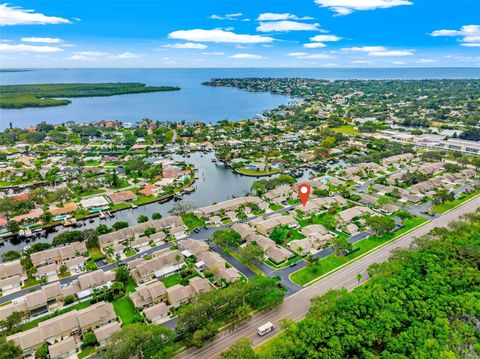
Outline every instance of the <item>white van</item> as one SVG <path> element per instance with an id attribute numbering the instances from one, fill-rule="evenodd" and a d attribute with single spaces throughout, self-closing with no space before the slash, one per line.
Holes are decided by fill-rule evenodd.
<path id="1" fill-rule="evenodd" d="M 270 322 L 269 322 L 265 324 L 259 327 L 258 326 L 257 332 L 259 336 L 262 336 L 274 330 L 275 328 L 275 326 Z"/>

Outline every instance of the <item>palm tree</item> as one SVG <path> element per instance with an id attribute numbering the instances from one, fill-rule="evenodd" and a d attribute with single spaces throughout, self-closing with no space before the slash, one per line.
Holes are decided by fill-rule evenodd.
<path id="1" fill-rule="evenodd" d="M 356 276 L 356 277 L 358 284 L 360 284 L 360 280 L 361 281 L 363 277 L 361 273 L 358 273 Z"/>

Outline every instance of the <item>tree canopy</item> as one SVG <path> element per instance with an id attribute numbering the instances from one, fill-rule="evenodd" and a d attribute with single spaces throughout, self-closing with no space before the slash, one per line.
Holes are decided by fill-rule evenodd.
<path id="1" fill-rule="evenodd" d="M 414 248 L 398 250 L 388 262 L 372 265 L 369 270 L 371 281 L 351 292 L 344 290 L 330 291 L 324 296 L 315 298 L 305 319 L 299 322 L 286 322 L 284 332 L 270 342 L 259 354 L 259 358 L 472 358 L 480 356 L 479 305 L 480 288 L 479 284 L 480 272 L 480 214 L 469 216 L 467 221 L 453 223 L 450 229 L 436 229 L 426 236 L 417 240 Z"/>

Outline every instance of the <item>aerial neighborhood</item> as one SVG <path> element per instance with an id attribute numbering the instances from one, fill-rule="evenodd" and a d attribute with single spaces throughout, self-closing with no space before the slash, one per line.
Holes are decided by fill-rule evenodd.
<path id="1" fill-rule="evenodd" d="M 454 101 L 446 95 L 464 84 L 459 80 L 442 89 L 444 116 L 436 118 L 427 99 L 402 100 L 403 83 L 328 82 L 304 79 L 213 79 L 207 86 L 231 86 L 252 91 L 287 92 L 302 99 L 264 113 L 260 118 L 236 122 L 202 123 L 171 123 L 144 119 L 133 125 L 109 120 L 90 124 L 68 122 L 54 125 L 43 122 L 25 129 L 11 127 L 0 133 L 0 253 L 0 322 L 4 342 L 26 358 L 114 358 L 115 347 L 138 330 L 151 334 L 144 343 L 173 354 L 185 347 L 199 348 L 213 340 L 222 328 L 245 322 L 252 313 L 270 309 L 346 265 L 419 228 L 443 219 L 449 212 L 476 199 L 480 192 L 480 146 L 468 126 L 457 119 L 456 112 L 478 114 L 479 109 L 467 107 L 468 91 Z M 396 85 L 399 93 L 387 99 L 384 107 L 374 107 L 376 90 L 389 91 Z M 312 189 L 308 201 L 302 205 L 297 191 L 301 183 Z M 414 83 L 420 93 L 431 94 L 435 80 Z M 446 117 L 455 128 L 455 137 L 441 133 Z"/>

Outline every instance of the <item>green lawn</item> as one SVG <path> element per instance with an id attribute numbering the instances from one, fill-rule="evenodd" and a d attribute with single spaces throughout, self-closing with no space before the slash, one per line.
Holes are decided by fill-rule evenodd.
<path id="1" fill-rule="evenodd" d="M 127 208 L 131 208 L 131 204 L 129 203 L 117 203 L 119 204 L 112 205 L 111 203 L 110 208 L 110 209 L 115 211 L 120 210 L 126 209 Z"/>
<path id="2" fill-rule="evenodd" d="M 345 125 L 336 128 L 332 128 L 331 130 L 336 132 L 339 133 L 351 135 L 360 135 L 361 133 L 352 125 Z"/>
<path id="3" fill-rule="evenodd" d="M 134 280 L 130 277 L 126 283 L 125 287 L 128 293 L 131 293 L 135 291 L 137 287 L 137 285 Z"/>
<path id="4" fill-rule="evenodd" d="M 97 269 L 99 269 L 98 268 L 95 262 L 92 258 L 90 258 L 86 261 L 85 266 L 86 270 L 89 271 L 93 271 Z"/>
<path id="5" fill-rule="evenodd" d="M 269 259 L 268 259 L 263 262 L 267 265 L 276 269 L 281 269 L 286 267 L 293 263 L 300 261 L 302 258 L 300 255 L 296 254 L 295 255 L 295 256 L 291 258 L 287 261 L 285 261 L 279 264 L 274 263 L 274 262 Z"/>
<path id="6" fill-rule="evenodd" d="M 85 347 L 78 355 L 78 359 L 82 359 L 95 353 L 96 352 L 96 348 L 94 347 Z"/>
<path id="7" fill-rule="evenodd" d="M 277 211 L 283 208 L 283 206 L 276 204 L 272 204 L 268 207 L 272 210 L 275 211 Z"/>
<path id="8" fill-rule="evenodd" d="M 236 170 L 238 173 L 250 176 L 259 176 L 275 174 L 276 173 L 280 171 L 277 169 L 273 169 L 269 171 L 264 171 L 250 170 L 243 167 L 239 167 L 241 168 L 237 168 Z"/>
<path id="9" fill-rule="evenodd" d="M 154 196 L 149 196 L 137 195 L 137 199 L 135 201 L 131 202 L 136 205 L 142 205 L 158 201 L 160 199 Z"/>
<path id="10" fill-rule="evenodd" d="M 88 191 L 80 192 L 79 194 L 81 197 L 94 195 L 99 194 L 105 193 L 105 190 L 99 189 L 93 189 Z"/>
<path id="11" fill-rule="evenodd" d="M 130 182 L 129 184 L 128 180 L 121 180 L 116 184 L 118 185 L 111 187 L 114 189 L 120 189 L 130 186 Z"/>
<path id="12" fill-rule="evenodd" d="M 289 205 L 293 206 L 301 202 L 297 199 L 288 199 L 287 201 Z"/>
<path id="13" fill-rule="evenodd" d="M 181 284 L 181 282 L 183 279 L 187 279 L 187 280 L 196 276 L 198 276 L 198 274 L 199 273 L 195 272 L 189 276 L 185 278 L 182 278 L 180 274 L 181 273 L 174 274 L 160 280 L 165 284 L 165 286 L 168 288 L 173 286 L 177 284 Z"/>
<path id="14" fill-rule="evenodd" d="M 34 278 L 30 278 L 24 281 L 24 286 L 23 284 L 22 289 L 28 288 L 36 285 L 40 284 L 40 281 Z"/>
<path id="15" fill-rule="evenodd" d="M 66 278 L 71 276 L 71 272 L 70 271 L 66 271 L 66 272 L 62 274 L 63 273 L 59 273 L 58 275 L 58 278 Z"/>
<path id="16" fill-rule="evenodd" d="M 423 217 L 412 217 L 414 218 L 405 220 L 405 226 L 394 232 L 381 237 L 371 236 L 359 242 L 354 245 L 357 250 L 346 256 L 337 256 L 333 254 L 320 260 L 316 264 L 311 264 L 291 274 L 291 280 L 295 283 L 301 285 L 305 285 L 308 283 L 349 262 L 373 249 L 378 247 L 422 224 L 426 223 L 428 220 Z"/>
<path id="17" fill-rule="evenodd" d="M 123 325 L 128 325 L 137 322 L 140 315 L 138 311 L 129 297 L 125 295 L 125 297 L 113 302 L 114 309 L 117 315 L 120 319 Z"/>
<path id="18" fill-rule="evenodd" d="M 89 257 L 95 261 L 104 259 L 106 257 L 104 253 L 101 251 L 99 247 L 92 247 L 88 249 L 88 251 Z"/>
<path id="19" fill-rule="evenodd" d="M 230 251 L 230 255 L 245 265 L 251 270 L 258 275 L 262 276 L 264 275 L 263 271 L 262 271 L 254 265 L 249 264 L 244 260 L 242 256 L 241 256 L 236 252 L 232 250 Z"/>
<path id="20" fill-rule="evenodd" d="M 202 227 L 206 225 L 205 220 L 205 218 L 199 218 L 192 213 L 187 213 L 186 215 L 182 216 L 182 220 L 187 227 L 189 231 L 191 231 L 199 227 Z"/>
<path id="21" fill-rule="evenodd" d="M 436 213 L 441 214 L 459 205 L 480 194 L 480 191 L 474 191 L 474 192 L 461 196 L 460 198 L 452 201 L 448 201 L 442 204 L 436 205 L 431 207 L 431 210 Z"/>
<path id="22" fill-rule="evenodd" d="M 138 253 L 133 249 L 128 249 L 124 252 L 126 256 L 126 257 L 130 257 Z"/>

